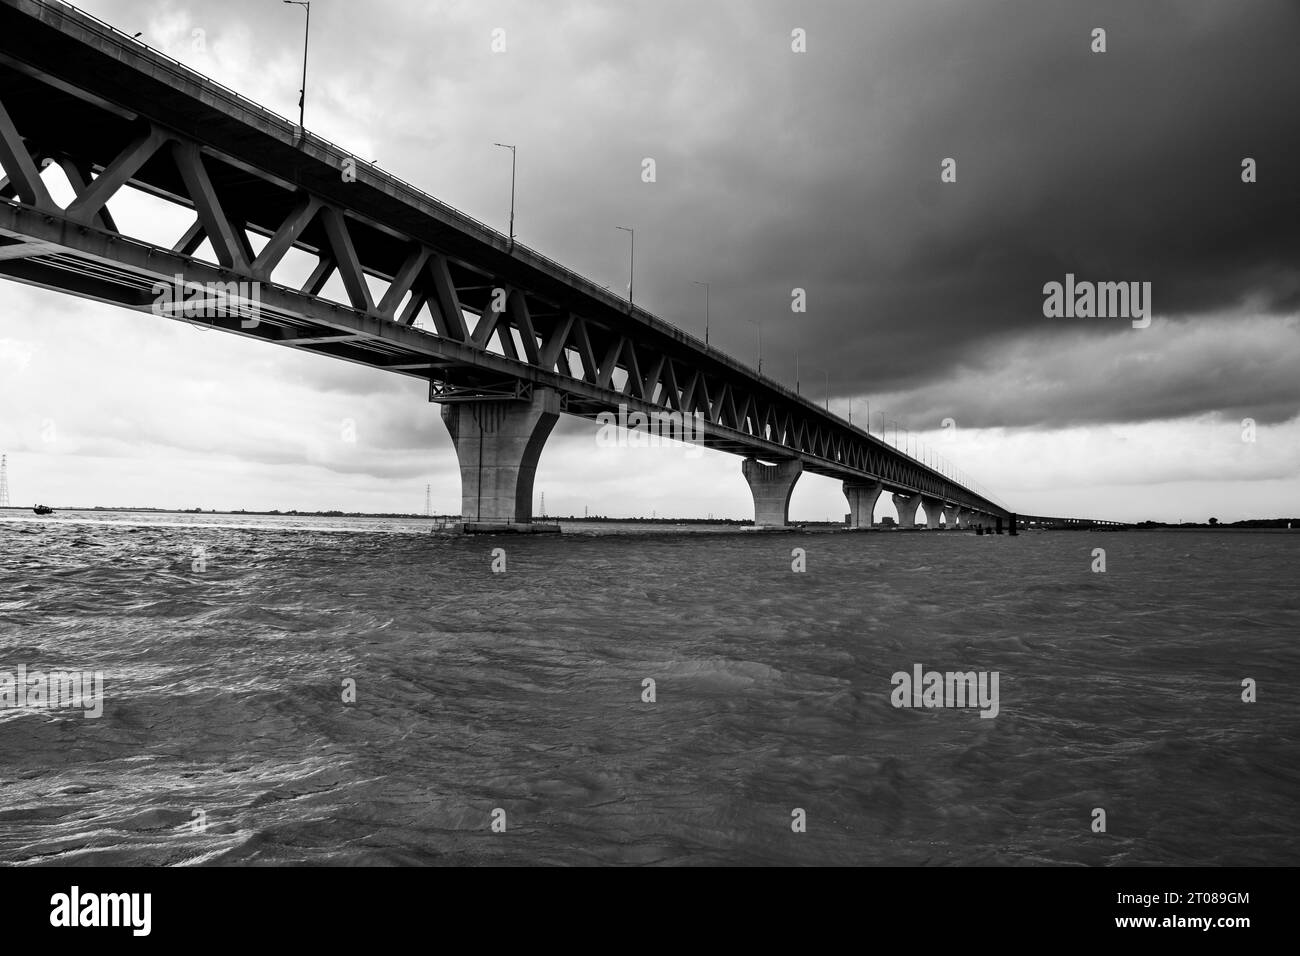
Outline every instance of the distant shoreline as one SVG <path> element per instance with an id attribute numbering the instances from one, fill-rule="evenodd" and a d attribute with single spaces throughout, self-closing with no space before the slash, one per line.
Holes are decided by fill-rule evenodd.
<path id="1" fill-rule="evenodd" d="M 380 518 L 440 522 L 462 520 L 459 514 L 374 513 L 331 511 L 270 511 L 199 509 L 173 509 L 150 507 L 54 506 L 54 512 L 70 512 L 116 514 L 159 514 L 321 518 Z M 595 522 L 669 524 L 752 525 L 752 520 L 721 518 L 681 518 L 580 516 L 534 515 L 534 521 Z M 4 511 L 31 512 L 31 507 L 9 506 L 0 509 Z M 806 521 L 799 524 L 812 525 L 839 526 L 838 522 Z"/>
<path id="2" fill-rule="evenodd" d="M 118 514 L 157 514 L 316 518 L 369 518 L 440 522 L 461 520 L 459 515 L 429 515 L 410 513 L 372 513 L 332 511 L 272 511 L 180 509 L 155 508 L 151 507 L 52 506 L 55 512 L 72 512 Z M 1147 521 L 1106 528 L 1070 528 L 1045 530 L 1143 531 L 1148 530 L 1225 531 L 1275 531 L 1300 530 L 1300 517 L 1293 518 L 1245 519 L 1237 522 L 1212 524 L 1204 523 L 1186 523 L 1176 524 Z M 677 525 L 732 525 L 740 527 L 752 525 L 752 520 L 725 518 L 649 517 L 565 516 L 534 516 L 534 520 L 561 521 L 572 523 L 623 523 Z M 843 526 L 843 522 L 806 520 L 791 522 L 796 526 L 838 528 Z M 32 507 L 8 506 L 0 510 L 31 513 Z M 1021 526 L 1020 533 L 1037 533 L 1037 529 L 1027 529 Z M 871 530 L 886 530 L 893 526 L 877 525 Z"/>

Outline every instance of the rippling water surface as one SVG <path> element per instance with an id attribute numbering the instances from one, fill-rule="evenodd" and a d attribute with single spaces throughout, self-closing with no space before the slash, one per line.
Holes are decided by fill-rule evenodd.
<path id="1" fill-rule="evenodd" d="M 104 716 L 91 720 L 72 710 L 0 710 L 0 863 L 120 864 L 397 863 L 1300 864 L 1300 709 L 1294 678 L 1300 671 L 1300 534 L 1161 532 L 1023 534 L 1016 538 L 946 534 L 756 534 L 678 530 L 508 538 L 440 537 L 419 522 L 161 515 L 23 517 L 0 517 L 0 671 L 71 669 L 104 672 Z M 919 663 L 930 669 L 999 671 L 1001 712 L 894 709 L 890 675 Z M 1241 680 L 1258 681 L 1258 703 L 1241 702 Z M 807 573 L 791 572 L 792 548 L 806 548 Z M 1092 808 L 1107 810 L 1107 833 L 1091 832 Z M 507 573 L 491 572 L 493 547 L 506 548 Z M 1090 573 L 1095 547 L 1106 548 L 1107 573 Z M 807 833 L 791 832 L 792 809 L 807 811 Z M 656 702 L 641 702 L 643 679 L 656 681 Z M 506 833 L 490 831 L 494 809 L 505 810 Z M 356 703 L 341 701 L 347 679 L 356 681 Z"/>

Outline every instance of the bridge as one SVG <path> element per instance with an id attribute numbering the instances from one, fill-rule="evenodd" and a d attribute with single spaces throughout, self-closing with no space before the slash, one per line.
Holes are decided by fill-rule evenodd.
<path id="1" fill-rule="evenodd" d="M 1131 524 L 1107 520 L 1086 518 L 1060 517 L 1021 515 L 1017 518 L 1019 525 L 1029 530 L 1113 530 L 1132 527 Z"/>
<path id="2" fill-rule="evenodd" d="M 842 480 L 851 527 L 870 528 L 880 495 L 890 493 L 901 527 L 914 527 L 920 505 L 932 527 L 1015 526 L 1015 516 L 972 486 L 897 449 L 611 292 L 73 7 L 48 0 L 0 0 L 0 277 L 181 321 L 201 321 L 223 331 L 425 380 L 457 449 L 462 485 L 462 515 L 469 530 L 527 529 L 531 521 L 534 476 L 546 439 L 561 413 L 594 420 L 619 410 L 630 421 L 667 421 L 692 441 L 742 457 L 759 527 L 785 527 L 794 484 L 804 471 Z M 143 241 L 118 229 L 107 203 L 129 186 L 193 216 L 192 224 L 169 245 Z M 54 163 L 65 175 L 76 197 L 60 207 L 40 173 Z M 305 282 L 286 282 L 282 265 L 293 249 L 315 262 Z M 346 302 L 321 295 L 333 276 L 342 283 Z M 196 255 L 207 244 L 215 262 Z"/>

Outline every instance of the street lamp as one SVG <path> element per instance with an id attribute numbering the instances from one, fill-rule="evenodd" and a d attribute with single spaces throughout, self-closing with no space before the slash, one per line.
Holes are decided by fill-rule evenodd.
<path id="1" fill-rule="evenodd" d="M 510 248 L 513 249 L 514 237 L 515 199 L 516 148 L 513 144 L 494 143 L 494 147 L 507 148 L 512 152 L 512 168 L 511 199 L 509 229 L 509 238 Z"/>
<path id="2" fill-rule="evenodd" d="M 870 437 L 871 419 L 870 404 L 868 399 L 865 403 L 867 409 L 866 432 Z M 850 398 L 848 402 L 849 416 L 848 420 L 850 425 L 852 424 L 852 412 L 854 403 L 856 399 Z"/>
<path id="3" fill-rule="evenodd" d="M 757 372 L 761 377 L 762 371 L 762 342 L 761 325 L 756 320 L 748 319 L 747 321 L 756 328 L 757 336 L 758 361 L 757 368 Z"/>
<path id="4" fill-rule="evenodd" d="M 825 407 L 828 412 L 829 410 L 829 376 L 827 371 L 824 369 L 825 399 Z"/>
<path id="5" fill-rule="evenodd" d="M 630 227 L 616 226 L 615 228 L 619 230 L 628 232 L 631 240 L 629 273 L 628 296 L 629 312 L 633 305 L 634 258 L 634 229 Z"/>
<path id="6" fill-rule="evenodd" d="M 706 350 L 709 346 L 709 295 L 710 283 L 696 280 L 692 280 L 694 284 L 700 285 L 704 287 L 706 292 L 705 329 L 705 340 Z"/>
<path id="7" fill-rule="evenodd" d="M 303 76 L 300 94 L 300 130 L 305 138 L 305 92 L 307 69 L 308 46 L 310 25 L 310 10 L 311 4 L 310 0 L 283 0 L 285 4 L 304 6 L 306 13 L 306 24 L 304 38 Z"/>

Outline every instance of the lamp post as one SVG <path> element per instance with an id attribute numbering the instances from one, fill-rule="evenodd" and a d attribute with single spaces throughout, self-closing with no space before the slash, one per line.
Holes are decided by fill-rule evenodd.
<path id="1" fill-rule="evenodd" d="M 510 248 L 513 249 L 514 237 L 515 203 L 516 161 L 516 146 L 511 144 L 494 143 L 494 146 L 502 148 L 508 148 L 512 154 L 511 204 L 510 208 L 509 231 L 509 240 Z"/>
<path id="2" fill-rule="evenodd" d="M 634 229 L 630 227 L 616 226 L 615 228 L 619 230 L 628 232 L 631 240 L 630 253 L 628 296 L 629 312 L 633 305 L 634 260 Z"/>
<path id="3" fill-rule="evenodd" d="M 700 285 L 705 288 L 706 296 L 705 323 L 704 327 L 705 331 L 705 336 L 704 340 L 706 347 L 706 351 L 709 347 L 709 295 L 710 283 L 696 280 L 692 280 L 694 284 Z"/>
<path id="4" fill-rule="evenodd" d="M 870 437 L 871 420 L 870 403 L 868 399 L 863 403 L 866 405 L 867 413 L 865 430 Z M 849 424 L 852 425 L 852 412 L 855 399 L 851 398 L 848 403 L 849 411 Z"/>
<path id="5" fill-rule="evenodd" d="M 305 94 L 310 24 L 310 10 L 311 4 L 310 0 L 283 0 L 285 4 L 304 6 L 306 13 L 306 22 L 304 38 L 303 74 L 302 87 L 300 91 L 300 131 L 305 138 Z"/>
<path id="6" fill-rule="evenodd" d="M 762 375 L 762 342 L 761 325 L 755 320 L 750 319 L 746 321 L 755 326 L 757 334 L 757 371 L 760 376 Z"/>

